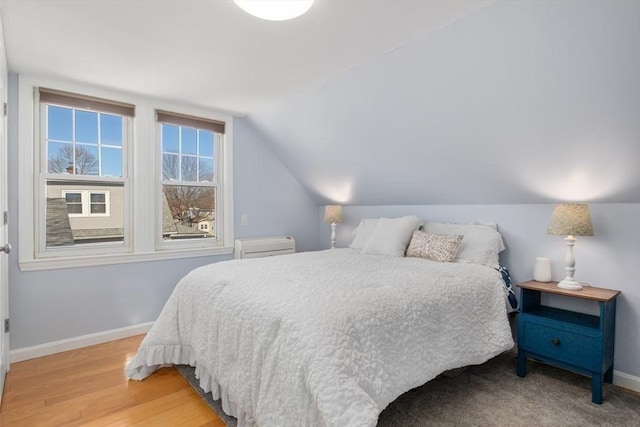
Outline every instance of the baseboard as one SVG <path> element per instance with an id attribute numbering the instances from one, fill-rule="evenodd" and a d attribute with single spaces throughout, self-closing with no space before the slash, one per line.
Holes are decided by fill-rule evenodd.
<path id="1" fill-rule="evenodd" d="M 90 346 L 145 333 L 149 331 L 154 322 L 149 322 L 140 324 L 81 336 L 10 351 L 10 363 L 14 363 L 76 349 Z M 640 377 L 635 376 L 622 372 L 614 370 L 613 377 L 613 384 L 619 387 L 634 391 L 640 393 Z"/>
<path id="2" fill-rule="evenodd" d="M 640 394 L 640 377 L 635 376 L 618 371 L 614 370 L 613 375 L 613 384 L 619 387 L 634 391 Z"/>
<path id="3" fill-rule="evenodd" d="M 86 335 L 23 348 L 10 351 L 10 363 L 14 363 L 76 349 L 142 334 L 148 332 L 154 322 L 149 322 L 140 324 Z"/>

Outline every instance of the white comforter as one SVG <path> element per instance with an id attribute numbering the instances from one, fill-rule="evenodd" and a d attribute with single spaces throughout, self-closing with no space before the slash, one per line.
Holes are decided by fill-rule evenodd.
<path id="1" fill-rule="evenodd" d="M 375 426 L 380 412 L 401 394 L 432 379 L 445 370 L 482 362 L 512 347 L 513 343 L 506 315 L 503 285 L 499 273 L 491 268 L 470 264 L 434 263 L 423 259 L 362 255 L 350 249 L 336 250 L 215 263 L 193 270 L 180 281 L 154 325 L 141 344 L 137 354 L 126 367 L 126 374 L 133 379 L 143 379 L 162 364 L 189 364 L 194 366 L 202 388 L 221 399 L 225 412 L 238 418 L 239 426 Z"/>

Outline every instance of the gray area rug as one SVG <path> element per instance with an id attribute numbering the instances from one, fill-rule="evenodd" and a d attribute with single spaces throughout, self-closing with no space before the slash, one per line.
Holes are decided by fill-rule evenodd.
<path id="1" fill-rule="evenodd" d="M 379 417 L 378 427 L 445 426 L 533 426 L 640 426 L 640 396 L 608 384 L 604 384 L 603 405 L 591 404 L 591 379 L 586 377 L 540 363 L 529 361 L 527 376 L 519 379 L 516 374 L 516 358 L 508 352 L 480 365 L 470 367 L 457 374 L 442 375 L 424 385 L 402 395 L 388 406 Z M 229 427 L 236 427 L 236 419 L 223 413 L 219 401 L 212 401 L 210 393 L 204 393 L 199 387 L 194 375 L 194 368 L 182 365 L 175 367 Z"/>

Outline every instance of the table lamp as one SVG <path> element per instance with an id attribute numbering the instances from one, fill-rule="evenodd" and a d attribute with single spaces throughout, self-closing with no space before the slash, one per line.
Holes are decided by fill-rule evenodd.
<path id="1" fill-rule="evenodd" d="M 559 288 L 575 290 L 581 290 L 582 286 L 574 279 L 575 267 L 575 259 L 573 251 L 573 247 L 575 243 L 575 236 L 593 236 L 593 229 L 589 210 L 587 204 L 558 204 L 554 208 L 548 229 L 547 234 L 554 235 L 564 235 L 567 246 L 566 263 L 565 269 L 566 273 L 566 278 L 557 284 Z"/>
<path id="2" fill-rule="evenodd" d="M 341 205 L 325 205 L 324 222 L 331 224 L 331 249 L 335 248 L 335 241 L 336 237 L 335 232 L 337 222 L 338 223 L 343 223 L 343 210 Z"/>

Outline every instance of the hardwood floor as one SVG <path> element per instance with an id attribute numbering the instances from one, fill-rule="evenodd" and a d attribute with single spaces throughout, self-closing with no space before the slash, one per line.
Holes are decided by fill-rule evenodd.
<path id="1" fill-rule="evenodd" d="M 107 343 L 12 364 L 6 379 L 4 395 L 0 409 L 0 426 L 30 426 L 194 426 L 224 427 L 225 425 L 202 400 L 178 372 L 172 367 L 161 369 L 143 381 L 129 381 L 124 374 L 124 367 L 127 361 L 132 358 L 143 336 L 137 336 Z"/>

